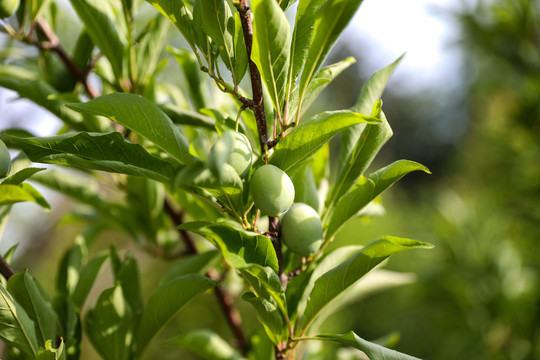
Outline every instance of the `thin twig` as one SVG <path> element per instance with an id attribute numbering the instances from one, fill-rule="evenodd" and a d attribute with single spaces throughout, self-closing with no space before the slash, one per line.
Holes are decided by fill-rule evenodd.
<path id="1" fill-rule="evenodd" d="M 238 347 L 244 356 L 247 356 L 249 345 L 243 330 L 241 317 L 238 311 L 234 306 L 234 299 L 223 287 L 217 286 L 214 289 L 214 293 L 227 322 L 236 339 Z M 164 208 L 173 222 L 177 227 L 183 223 L 183 213 L 175 210 L 169 200 L 167 198 L 164 202 Z M 190 233 L 184 230 L 177 229 L 187 248 L 187 253 L 193 255 L 199 253 L 195 245 L 195 241 Z M 209 270 L 206 274 L 208 277 L 218 282 L 222 280 L 215 270 Z"/>
<path id="2" fill-rule="evenodd" d="M 95 98 L 99 96 L 99 91 L 89 83 L 87 73 L 79 68 L 66 52 L 61 45 L 58 37 L 45 20 L 41 19 L 37 19 L 35 23 L 47 40 L 46 42 L 33 41 L 33 44 L 41 49 L 53 51 L 58 55 L 67 68 L 75 77 L 78 80 L 82 83 L 86 91 L 91 98 Z"/>
<path id="3" fill-rule="evenodd" d="M 0 255 L 0 273 L 7 281 L 13 274 L 14 276 L 15 272 L 13 269 L 7 262 L 4 258 L 4 257 Z"/>

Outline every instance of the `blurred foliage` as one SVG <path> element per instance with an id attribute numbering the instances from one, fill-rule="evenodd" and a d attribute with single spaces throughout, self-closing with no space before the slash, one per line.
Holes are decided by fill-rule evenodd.
<path id="1" fill-rule="evenodd" d="M 434 152 L 428 141 L 424 140 L 424 151 L 431 161 L 405 154 L 430 165 L 437 183 L 428 187 L 409 178 L 408 195 L 384 199 L 389 215 L 366 222 L 360 220 L 341 234 L 359 233 L 358 228 L 363 227 L 363 237 L 371 237 L 370 233 L 406 233 L 436 244 L 435 256 L 401 259 L 391 262 L 391 268 L 415 270 L 419 278 L 413 285 L 392 290 L 366 300 L 356 307 L 358 316 L 352 319 L 350 312 L 335 317 L 334 322 L 339 327 L 355 324 L 357 333 L 375 337 L 384 335 L 391 328 L 401 332 L 400 348 L 423 358 L 440 359 L 539 359 L 540 355 L 540 221 L 540 9 L 538 1 L 522 0 L 499 0 L 495 1 L 477 1 L 475 5 L 455 14 L 461 24 L 464 61 L 462 94 L 455 94 L 455 99 L 462 99 L 461 107 L 451 111 L 464 117 L 461 121 L 468 121 L 468 129 L 454 144 L 440 145 L 441 152 Z M 401 102 L 389 101 L 388 113 L 403 114 L 397 127 L 395 144 L 404 147 L 406 152 L 415 152 L 419 144 L 414 137 L 404 138 L 398 127 L 407 128 L 413 122 L 443 121 L 435 118 L 426 121 L 428 109 L 433 109 L 431 101 L 446 102 L 440 99 L 427 100 L 428 106 L 414 110 L 415 106 L 427 101 L 424 97 L 402 98 Z M 417 138 L 429 139 L 429 129 L 424 128 Z"/>

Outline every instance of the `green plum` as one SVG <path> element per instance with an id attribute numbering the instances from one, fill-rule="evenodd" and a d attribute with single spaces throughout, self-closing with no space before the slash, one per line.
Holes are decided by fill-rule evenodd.
<path id="1" fill-rule="evenodd" d="M 212 147 L 210 151 L 209 158 L 213 162 L 214 166 L 219 167 L 224 162 L 232 166 L 241 178 L 245 178 L 249 172 L 252 162 L 252 149 L 248 139 L 244 134 L 231 130 L 225 132 Z"/>
<path id="2" fill-rule="evenodd" d="M 299 255 L 305 256 L 309 256 L 319 249 L 322 243 L 322 234 L 323 232 L 321 220 L 318 214 L 313 208 L 306 204 L 302 203 L 296 203 L 281 217 L 281 230 L 282 240 L 291 251 Z"/>
<path id="3" fill-rule="evenodd" d="M 2 140 L 0 140 L 0 178 L 6 177 L 10 171 L 11 169 L 11 160 L 9 152 L 6 146 Z"/>
<path id="4" fill-rule="evenodd" d="M 17 11 L 18 8 L 20 3 L 20 0 L 0 0 L 0 18 L 5 18 L 10 16 Z"/>
<path id="5" fill-rule="evenodd" d="M 276 217 L 285 212 L 293 204 L 295 193 L 294 186 L 288 175 L 277 167 L 269 164 L 262 166 L 256 170 L 252 177 L 250 185 L 250 192 L 256 207 L 264 214 L 269 216 Z"/>

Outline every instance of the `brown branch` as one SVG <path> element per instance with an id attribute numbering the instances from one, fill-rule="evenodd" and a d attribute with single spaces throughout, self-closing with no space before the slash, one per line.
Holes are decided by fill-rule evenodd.
<path id="1" fill-rule="evenodd" d="M 248 0 L 240 0 L 240 2 L 235 4 L 238 10 L 240 17 L 249 61 L 249 65 L 253 97 L 253 106 L 250 108 L 253 110 L 257 125 L 261 149 L 261 153 L 265 154 L 268 146 L 269 136 L 264 105 L 262 81 L 259 71 L 255 63 L 251 60 L 251 56 L 253 35 L 253 31 L 250 7 L 249 8 Z"/>
<path id="2" fill-rule="evenodd" d="M 7 281 L 13 274 L 14 276 L 15 272 L 13 269 L 7 262 L 2 255 L 1 257 L 0 255 L 0 273 Z"/>
<path id="3" fill-rule="evenodd" d="M 100 95 L 96 88 L 89 83 L 87 73 L 79 68 L 67 53 L 61 45 L 58 37 L 45 20 L 41 19 L 37 19 L 35 23 L 40 31 L 45 37 L 47 41 L 45 42 L 34 41 L 33 44 L 43 50 L 49 50 L 56 53 L 67 68 L 77 80 L 81 82 L 85 88 L 86 91 L 91 98 L 95 98 Z"/>
<path id="4" fill-rule="evenodd" d="M 238 347 L 243 355 L 247 356 L 249 345 L 243 330 L 241 317 L 238 311 L 234 306 L 234 298 L 223 288 L 217 285 L 214 289 L 214 293 L 227 322 L 236 339 Z M 175 226 L 183 225 L 183 213 L 175 210 L 169 200 L 167 198 L 164 202 L 164 209 L 169 215 Z M 191 234 L 188 231 L 177 229 L 187 248 L 187 253 L 193 255 L 198 253 L 194 240 Z M 205 274 L 210 278 L 218 282 L 221 282 L 221 278 L 216 271 L 212 269 Z"/>

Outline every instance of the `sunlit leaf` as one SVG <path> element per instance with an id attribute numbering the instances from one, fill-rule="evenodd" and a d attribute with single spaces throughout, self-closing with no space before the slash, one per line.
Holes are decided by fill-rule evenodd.
<path id="1" fill-rule="evenodd" d="M 157 105 L 139 95 L 120 93 L 115 93 L 99 97 L 88 102 L 79 104 L 69 104 L 69 108 L 82 113 L 105 116 L 118 123 L 145 137 L 159 147 L 170 154 L 182 164 L 189 164 L 194 161 L 193 157 L 189 154 L 189 145 L 183 134 L 179 130 Z"/>
<path id="2" fill-rule="evenodd" d="M 396 253 L 415 248 L 432 248 L 432 245 L 419 241 L 394 237 L 383 237 L 369 244 L 340 264 L 317 279 L 309 296 L 303 319 L 303 327 L 305 332 L 308 329 L 321 311 L 340 294 L 388 257 Z"/>
<path id="3" fill-rule="evenodd" d="M 244 358 L 231 345 L 212 330 L 204 329 L 197 329 L 199 330 L 194 330 L 170 341 L 171 344 L 179 346 L 183 348 L 205 360 L 240 360 Z"/>

